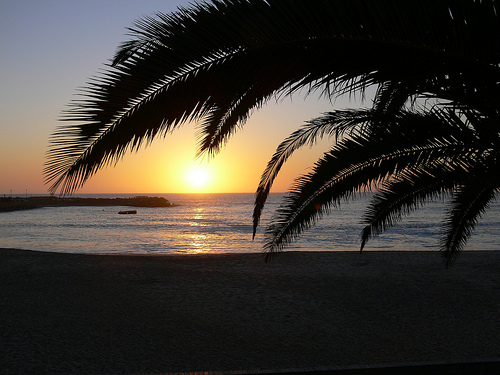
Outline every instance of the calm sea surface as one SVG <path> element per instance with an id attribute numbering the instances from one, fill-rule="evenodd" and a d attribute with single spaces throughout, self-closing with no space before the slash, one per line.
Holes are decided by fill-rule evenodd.
<path id="1" fill-rule="evenodd" d="M 168 208 L 137 208 L 137 215 L 119 215 L 118 212 L 126 207 L 62 207 L 0 213 L 0 247 L 78 253 L 162 254 L 167 253 L 207 253 L 262 252 L 262 225 L 257 236 L 252 242 L 252 224 L 253 194 L 169 194 L 160 195 L 181 206 Z M 318 224 L 307 231 L 288 250 L 354 250 L 359 247 L 360 219 L 370 195 L 367 194 L 324 217 Z M 424 208 L 405 217 L 399 225 L 368 243 L 366 250 L 437 250 L 441 224 L 447 205 L 441 201 L 428 203 Z M 494 202 L 478 225 L 467 245 L 466 250 L 500 250 L 500 204 Z M 263 219 L 263 226 L 267 223 L 281 200 L 282 194 L 271 194 Z M 80 195 L 87 197 L 125 197 L 134 195 Z"/>

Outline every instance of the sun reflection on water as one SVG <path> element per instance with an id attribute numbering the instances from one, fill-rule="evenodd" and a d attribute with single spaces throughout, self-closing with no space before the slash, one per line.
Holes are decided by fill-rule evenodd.
<path id="1" fill-rule="evenodd" d="M 195 254 L 211 252 L 212 248 L 209 244 L 210 239 L 208 234 L 199 233 L 195 234 L 188 234 L 189 246 L 190 252 Z M 206 227 L 210 225 L 203 222 L 206 216 L 204 213 L 204 207 L 198 207 L 193 210 L 194 212 L 189 225 L 193 227 Z"/>
<path id="2" fill-rule="evenodd" d="M 203 234 L 198 234 L 194 235 L 189 235 L 190 241 L 190 248 L 192 253 L 206 253 L 211 251 L 211 247 L 209 246 L 208 239 L 209 239 L 207 235 Z"/>
<path id="3" fill-rule="evenodd" d="M 197 208 L 193 210 L 196 211 L 190 219 L 192 220 L 188 222 L 190 226 L 194 226 L 203 227 L 208 226 L 208 224 L 201 222 L 204 218 L 205 216 L 203 213 L 204 209 L 202 208 Z"/>

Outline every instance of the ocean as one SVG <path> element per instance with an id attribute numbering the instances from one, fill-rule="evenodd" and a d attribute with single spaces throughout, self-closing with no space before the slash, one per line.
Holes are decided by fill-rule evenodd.
<path id="1" fill-rule="evenodd" d="M 262 233 L 280 202 L 282 194 L 275 193 L 270 195 L 256 239 L 252 241 L 252 215 L 254 194 L 149 194 L 149 196 L 162 196 L 180 206 L 163 208 L 136 208 L 137 215 L 119 215 L 118 211 L 131 208 L 119 207 L 49 207 L 31 210 L 0 213 L 0 247 L 71 253 L 114 254 L 184 254 L 207 253 L 253 253 L 262 252 Z M 317 224 L 305 232 L 286 251 L 308 250 L 345 251 L 359 249 L 362 215 L 371 194 L 367 193 L 354 201 L 344 204 L 319 220 Z M 442 223 L 446 209 L 446 202 L 434 201 L 405 217 L 397 226 L 367 243 L 366 250 L 437 251 Z M 479 223 L 464 250 L 498 250 L 500 246 L 500 205 L 495 201 Z M 74 196 L 91 197 L 128 197 L 137 195 L 87 195 Z"/>

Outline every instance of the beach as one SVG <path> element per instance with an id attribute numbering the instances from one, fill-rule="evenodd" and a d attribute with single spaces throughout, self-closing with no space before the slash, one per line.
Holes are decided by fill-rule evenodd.
<path id="1" fill-rule="evenodd" d="M 500 251 L 464 251 L 454 266 L 445 269 L 438 252 L 367 251 L 363 252 L 285 252 L 266 264 L 261 254 L 171 255 L 83 255 L 0 249 L 0 353 L 2 374 L 105 374 L 160 373 L 190 371 L 224 371 L 280 369 L 339 368 L 354 366 L 381 366 L 414 363 L 479 361 L 500 360 Z"/>

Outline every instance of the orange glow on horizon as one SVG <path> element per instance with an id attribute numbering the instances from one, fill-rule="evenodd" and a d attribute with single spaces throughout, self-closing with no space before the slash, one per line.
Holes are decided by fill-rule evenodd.
<path id="1" fill-rule="evenodd" d="M 198 147 L 196 136 L 196 124 L 186 124 L 162 139 L 157 140 L 135 152 L 126 153 L 122 159 L 98 171 L 74 194 L 158 194 L 191 193 L 254 193 L 259 183 L 261 175 L 279 143 L 288 136 L 292 127 L 301 125 L 301 120 L 292 120 L 288 117 L 293 113 L 297 117 L 301 106 L 296 103 L 287 105 L 282 103 L 278 106 L 267 106 L 254 113 L 247 123 L 245 128 L 234 134 L 231 139 L 217 154 L 212 156 L 204 155 L 200 158 L 196 158 Z M 0 194 L 24 195 L 29 194 L 47 194 L 48 186 L 43 184 L 42 166 L 44 161 L 42 149 L 37 163 L 31 161 L 37 158 L 29 152 L 2 165 L 0 171 L 3 178 L 0 182 Z M 273 185 L 272 192 L 284 192 L 288 191 L 294 179 L 307 172 L 322 153 L 327 150 L 330 142 L 326 139 L 311 148 L 305 147 L 297 151 L 283 166 Z M 203 172 L 194 173 L 195 168 Z"/>

